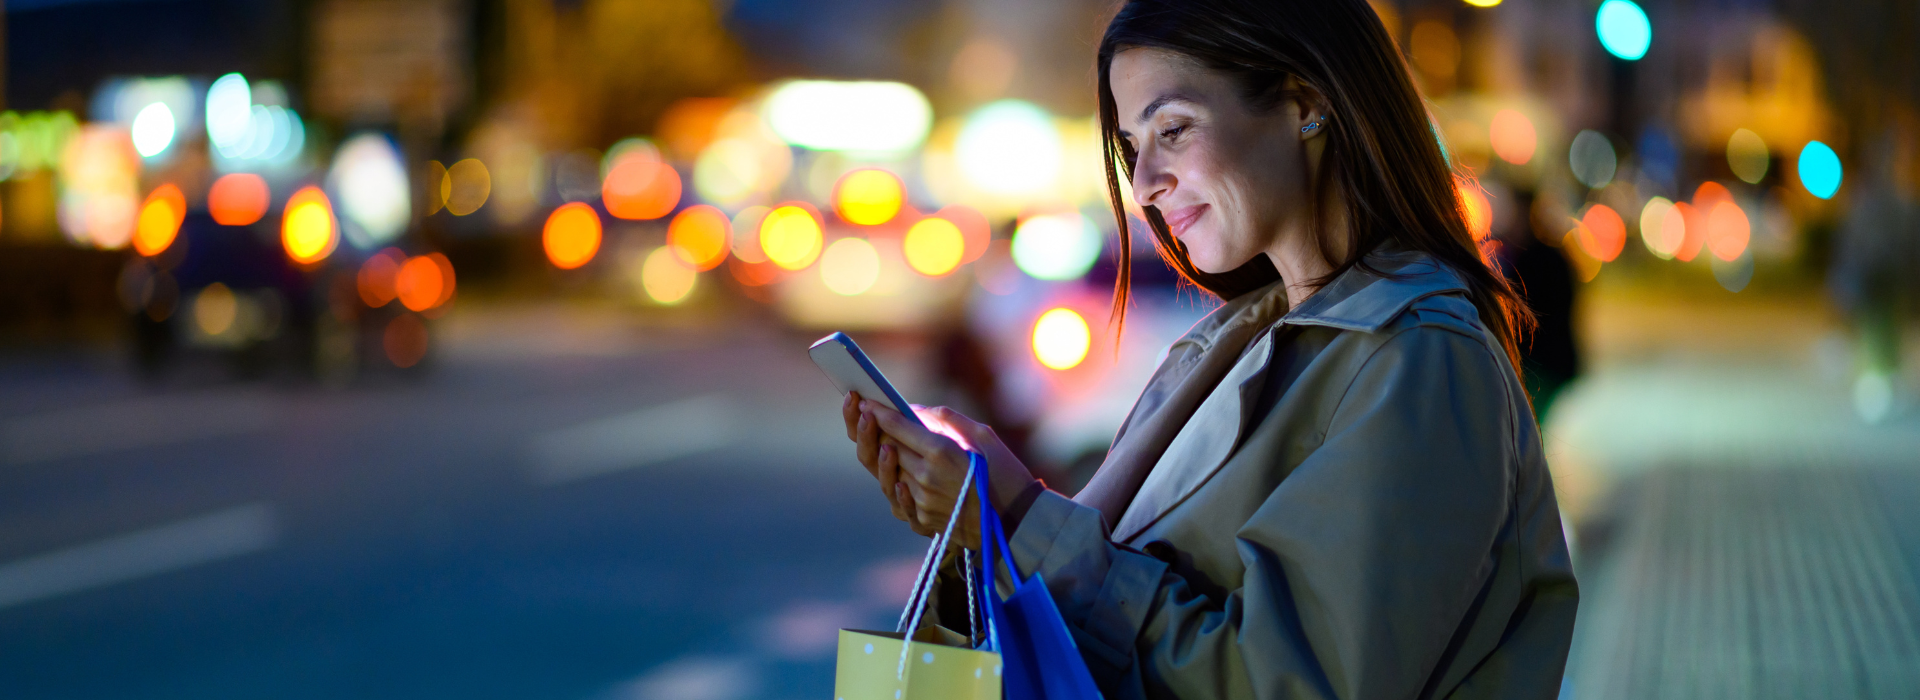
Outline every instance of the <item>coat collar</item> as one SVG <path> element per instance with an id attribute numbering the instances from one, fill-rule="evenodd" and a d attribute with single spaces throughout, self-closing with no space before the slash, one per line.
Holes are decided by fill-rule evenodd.
<path id="1" fill-rule="evenodd" d="M 1179 357 L 1182 343 L 1194 345 L 1185 356 L 1196 356 L 1229 339 L 1242 340 L 1244 348 L 1228 348 L 1237 359 L 1224 378 L 1179 420 L 1178 433 L 1188 430 L 1185 424 L 1200 421 L 1193 429 L 1209 433 L 1204 439 L 1181 440 L 1176 434 L 1165 436 L 1168 442 L 1124 508 L 1124 516 L 1113 519 L 1113 541 L 1126 543 L 1154 524 L 1213 477 L 1248 436 L 1254 408 L 1274 356 L 1273 344 L 1280 342 L 1273 332 L 1284 325 L 1321 326 L 1372 333 L 1380 330 L 1421 297 L 1467 289 L 1456 272 L 1418 251 L 1381 251 L 1368 255 L 1367 264 L 1382 275 L 1355 265 L 1292 310 L 1274 321 L 1274 305 L 1285 306 L 1285 295 L 1278 283 L 1233 299 L 1198 324 L 1169 351 Z M 1257 333 L 1242 333 L 1250 323 L 1268 326 Z M 1147 392 L 1170 390 L 1150 384 Z M 1155 416 L 1158 422 L 1173 416 Z M 1231 421 L 1232 431 L 1222 430 Z"/>
<path id="2" fill-rule="evenodd" d="M 1431 295 L 1466 290 L 1466 285 L 1455 271 L 1421 251 L 1382 250 L 1369 255 L 1365 262 L 1384 276 L 1355 265 L 1280 319 L 1280 324 L 1325 326 L 1372 333 L 1385 326 L 1415 301 Z"/>

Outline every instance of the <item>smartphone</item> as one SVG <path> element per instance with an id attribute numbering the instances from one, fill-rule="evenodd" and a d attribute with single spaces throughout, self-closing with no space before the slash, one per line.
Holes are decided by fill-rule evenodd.
<path id="1" fill-rule="evenodd" d="M 840 332 L 835 332 L 810 345 L 809 355 L 843 395 L 856 390 L 866 400 L 887 401 L 906 419 L 924 427 L 911 407 L 851 338 Z"/>

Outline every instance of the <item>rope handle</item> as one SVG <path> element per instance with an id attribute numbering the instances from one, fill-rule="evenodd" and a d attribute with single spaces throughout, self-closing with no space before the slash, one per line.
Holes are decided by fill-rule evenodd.
<path id="1" fill-rule="evenodd" d="M 903 633 L 901 653 L 896 672 L 896 677 L 904 686 L 913 633 L 923 617 L 926 599 L 930 594 L 935 577 L 931 573 L 936 569 L 953 533 L 975 478 L 976 468 L 983 459 L 977 454 L 969 452 L 969 463 L 966 477 L 943 532 L 934 539 L 917 575 L 913 593 L 907 608 L 901 616 L 905 627 L 896 628 Z"/>

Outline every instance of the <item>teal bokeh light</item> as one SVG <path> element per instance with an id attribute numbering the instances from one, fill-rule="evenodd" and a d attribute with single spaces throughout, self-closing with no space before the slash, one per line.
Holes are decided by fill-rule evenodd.
<path id="1" fill-rule="evenodd" d="M 1644 56 L 1651 44 L 1652 32 L 1649 20 L 1642 8 L 1630 0 L 1606 0 L 1600 5 L 1596 18 L 1596 30 L 1603 47 L 1615 56 L 1625 60 L 1638 60 Z"/>
<path id="2" fill-rule="evenodd" d="M 1829 199 L 1836 193 L 1842 182 L 1842 163 L 1832 148 L 1822 142 L 1815 140 L 1808 143 L 1804 146 L 1799 156 L 1797 169 L 1800 180 L 1808 192 L 1821 199 Z"/>

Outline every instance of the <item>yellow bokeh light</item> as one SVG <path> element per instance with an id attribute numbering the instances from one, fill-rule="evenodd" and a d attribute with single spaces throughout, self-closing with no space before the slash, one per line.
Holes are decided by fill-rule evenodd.
<path id="1" fill-rule="evenodd" d="M 185 197 L 177 186 L 169 183 L 159 186 L 149 195 L 140 212 L 133 242 L 134 249 L 141 255 L 151 257 L 165 251 L 174 242 L 186 212 Z"/>
<path id="2" fill-rule="evenodd" d="M 665 246 L 654 250 L 646 256 L 641 268 L 641 279 L 642 287 L 649 298 L 658 304 L 671 306 L 683 302 L 692 294 L 697 282 L 697 272 L 680 259 L 671 246 Z"/>
<path id="3" fill-rule="evenodd" d="M 447 170 L 447 174 L 441 187 L 441 192 L 445 199 L 445 206 L 449 213 L 459 217 L 470 214 L 482 207 L 491 193 L 491 176 L 483 162 L 472 157 L 457 162 Z"/>
<path id="4" fill-rule="evenodd" d="M 905 194 L 903 185 L 897 177 L 884 170 L 870 168 L 852 171 L 841 178 L 835 188 L 833 195 L 835 210 L 843 220 L 860 225 L 876 225 L 888 222 L 901 210 Z"/>
<path id="5" fill-rule="evenodd" d="M 1486 8 L 1494 7 L 1500 5 L 1503 0 L 1464 0 L 1467 4 L 1475 7 Z"/>
<path id="6" fill-rule="evenodd" d="M 913 225 L 903 239 L 903 251 L 908 263 L 914 270 L 931 277 L 942 276 L 952 271 L 960 264 L 965 252 L 965 239 L 959 227 L 945 218 L 929 217 Z"/>
<path id="7" fill-rule="evenodd" d="M 203 289 L 196 297 L 192 309 L 194 322 L 203 333 L 209 336 L 218 336 L 231 329 L 238 315 L 238 300 L 232 290 L 222 283 L 216 282 Z"/>
<path id="8" fill-rule="evenodd" d="M 1642 210 L 1639 222 L 1643 242 L 1651 253 L 1663 260 L 1673 259 L 1685 237 L 1684 217 L 1676 214 L 1675 204 L 1662 196 L 1650 198 Z"/>
<path id="9" fill-rule="evenodd" d="M 424 189 L 426 193 L 426 215 L 432 215 L 444 208 L 451 193 L 451 183 L 446 166 L 436 160 L 429 160 L 422 168 L 422 177 Z"/>
<path id="10" fill-rule="evenodd" d="M 297 191 L 288 200 L 283 218 L 282 243 L 290 258 L 297 263 L 310 264 L 325 259 L 334 249 L 338 241 L 337 229 L 330 202 L 318 186 L 308 186 Z"/>
<path id="11" fill-rule="evenodd" d="M 780 206 L 767 214 L 760 225 L 760 240 L 762 249 L 770 260 L 784 269 L 797 270 L 806 268 L 820 255 L 823 234 L 819 220 L 809 204 L 793 203 Z"/>
<path id="12" fill-rule="evenodd" d="M 872 244 L 863 238 L 849 237 L 836 241 L 820 256 L 820 273 L 823 281 L 830 290 L 844 296 L 858 295 L 871 289 L 879 277 L 880 265 L 878 254 Z"/>
<path id="13" fill-rule="evenodd" d="M 709 205 L 697 205 L 688 208 L 676 215 L 669 224 L 667 236 L 668 247 L 688 265 L 700 271 L 712 269 L 725 260 L 727 255 L 731 222 L 722 211 Z"/>
<path id="14" fill-rule="evenodd" d="M 1041 315 L 1033 328 L 1032 345 L 1036 358 L 1046 367 L 1056 370 L 1065 370 L 1079 365 L 1087 356 L 1091 343 L 1091 334 L 1087 323 L 1081 315 L 1068 308 L 1054 308 Z"/>
<path id="15" fill-rule="evenodd" d="M 543 229 L 543 246 L 551 263 L 561 269 L 575 269 L 592 260 L 600 246 L 602 235 L 602 225 L 597 212 L 587 204 L 575 202 L 560 206 L 550 215 Z"/>

